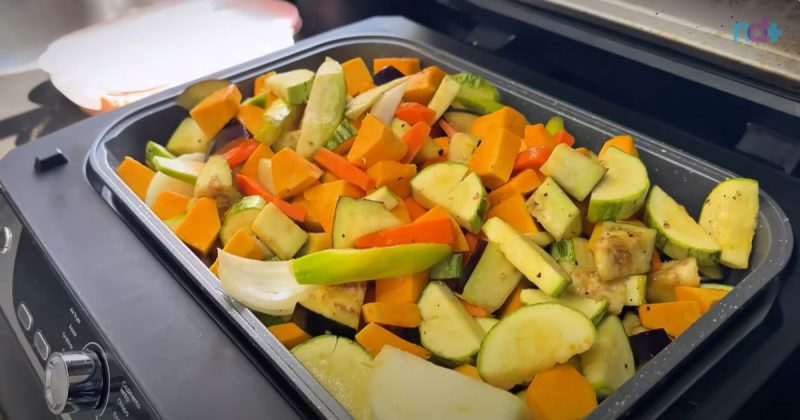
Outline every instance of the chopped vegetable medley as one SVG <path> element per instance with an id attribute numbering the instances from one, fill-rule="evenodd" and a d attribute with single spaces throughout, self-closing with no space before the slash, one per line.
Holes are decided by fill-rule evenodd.
<path id="1" fill-rule="evenodd" d="M 117 169 L 118 175 L 186 245 L 208 264 L 228 294 L 256 312 L 278 341 L 284 344 L 354 418 L 517 418 L 558 419 L 583 417 L 706 312 L 732 288 L 720 283 L 727 269 L 747 269 L 758 212 L 758 183 L 750 179 L 728 179 L 710 191 L 698 219 L 650 179 L 631 135 L 609 138 L 599 151 L 586 149 L 559 115 L 537 123 L 503 102 L 499 91 L 481 76 L 467 73 L 448 74 L 413 57 L 378 58 L 369 64 L 357 57 L 342 64 L 328 57 L 316 71 L 301 69 L 259 76 L 252 87 L 215 80 L 192 85 L 176 102 L 188 111 L 170 138 L 148 143 L 141 162 L 126 156 Z M 230 127 L 243 135 L 229 141 Z"/>

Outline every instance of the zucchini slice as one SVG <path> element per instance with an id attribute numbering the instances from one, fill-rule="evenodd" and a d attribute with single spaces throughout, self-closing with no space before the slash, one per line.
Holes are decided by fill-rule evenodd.
<path id="1" fill-rule="evenodd" d="M 463 289 L 462 298 L 468 302 L 490 312 L 494 312 L 502 306 L 522 278 L 522 274 L 514 266 L 503 254 L 498 243 L 490 241 L 486 246 L 476 266 Z"/>
<path id="2" fill-rule="evenodd" d="M 590 222 L 595 222 L 603 220 L 622 220 L 633 216 L 641 207 L 644 203 L 650 183 L 645 166 L 638 157 L 630 155 L 615 147 L 610 147 L 599 160 L 601 164 L 609 169 L 591 193 L 587 217 Z"/>
<path id="3" fill-rule="evenodd" d="M 701 265 L 710 265 L 719 262 L 721 251 L 719 244 L 690 216 L 684 208 L 657 186 L 653 186 L 647 200 L 645 212 L 645 220 L 647 225 L 657 230 L 658 234 L 656 244 L 665 254 L 674 259 L 679 259 L 692 256 L 697 257 L 697 263 Z"/>
<path id="4" fill-rule="evenodd" d="M 343 196 L 338 199 L 335 211 L 332 230 L 333 248 L 347 248 L 352 247 L 354 241 L 360 237 L 377 231 L 396 226 L 401 224 L 400 220 L 390 212 L 382 202 L 358 199 Z"/>
<path id="5" fill-rule="evenodd" d="M 528 383 L 536 373 L 567 361 L 573 356 L 589 349 L 594 344 L 596 332 L 594 325 L 586 316 L 576 310 L 557 303 L 541 303 L 520 308 L 502 320 L 490 330 L 484 339 L 477 360 L 478 372 L 483 380 L 501 389 L 510 389 L 515 385 Z"/>
<path id="6" fill-rule="evenodd" d="M 593 386 L 600 397 L 606 397 L 616 390 L 625 382 L 632 377 L 635 372 L 635 366 L 633 356 L 627 335 L 621 321 L 617 316 L 609 315 L 598 325 L 596 341 L 590 349 L 581 355 L 582 370 L 585 377 Z"/>
<path id="7" fill-rule="evenodd" d="M 314 338 L 293 348 L 291 352 L 298 360 L 343 407 L 356 419 L 371 419 L 369 400 L 369 382 L 372 371 L 372 357 L 358 344 L 348 339 L 331 335 L 322 335 Z"/>
<path id="8" fill-rule="evenodd" d="M 259 213 L 266 205 L 265 200 L 260 196 L 246 196 L 236 201 L 225 215 L 220 232 L 220 240 L 224 246 L 231 239 L 238 229 L 242 229 L 248 233 L 252 233 L 252 224 Z"/>
<path id="9" fill-rule="evenodd" d="M 431 281 L 423 291 L 418 304 L 422 320 L 419 328 L 421 344 L 437 356 L 445 360 L 458 364 L 469 363 L 480 348 L 484 333 L 483 329 L 467 311 L 448 287 L 440 281 Z"/>
<path id="10" fill-rule="evenodd" d="M 749 258 L 752 248 L 752 242 L 756 229 L 759 207 L 759 188 L 757 180 L 742 178 L 735 178 L 721 182 L 710 192 L 704 203 L 699 220 L 699 224 L 721 247 L 720 263 L 731 268 L 744 269 L 748 267 Z"/>
<path id="11" fill-rule="evenodd" d="M 557 298 L 550 297 L 545 293 L 537 289 L 525 289 L 521 291 L 520 300 L 524 305 L 530 305 L 551 302 L 559 303 L 579 311 L 586 316 L 596 324 L 601 320 L 607 311 L 609 305 L 608 301 L 603 299 L 597 300 L 586 297 L 563 294 Z"/>

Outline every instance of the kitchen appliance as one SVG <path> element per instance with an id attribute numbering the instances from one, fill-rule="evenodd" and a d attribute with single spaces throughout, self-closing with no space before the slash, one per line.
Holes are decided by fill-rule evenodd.
<path id="1" fill-rule="evenodd" d="M 146 134 L 165 140 L 161 127 L 173 127 L 181 113 L 170 103 L 181 87 L 135 105 L 85 121 L 13 152 L 0 165 L 0 175 L 5 199 L 0 214 L 6 246 L 0 265 L 8 273 L 0 278 L 0 307 L 39 378 L 49 390 L 48 406 L 78 410 L 71 417 L 113 416 L 196 418 L 275 416 L 344 416 L 343 411 L 246 310 L 223 296 L 204 267 L 137 202 L 110 171 L 122 154 L 142 154 Z M 505 100 L 538 120 L 556 113 L 565 115 L 579 142 L 596 147 L 603 137 L 622 130 L 606 121 L 523 86 L 531 84 L 526 71 L 400 19 L 373 19 L 302 42 L 294 48 L 212 76 L 231 78 L 249 90 L 249 80 L 267 69 L 319 64 L 321 53 L 368 57 L 403 53 L 421 56 L 424 62 L 440 64 L 447 70 L 462 69 L 485 75 L 502 90 Z M 594 416 L 605 417 L 669 406 L 701 373 L 689 368 L 699 352 L 690 351 L 702 345 L 704 357 L 719 358 L 764 319 L 780 284 L 772 281 L 786 264 L 793 246 L 788 221 L 773 201 L 764 195 L 753 273 L 721 305 L 697 325 L 600 407 Z M 643 155 L 649 167 L 675 171 L 676 187 L 667 189 L 696 210 L 713 182 L 729 175 L 672 148 L 643 138 Z M 672 392 L 649 392 L 661 382 L 672 387 Z M 652 174 L 656 182 L 667 182 L 668 176 Z"/>

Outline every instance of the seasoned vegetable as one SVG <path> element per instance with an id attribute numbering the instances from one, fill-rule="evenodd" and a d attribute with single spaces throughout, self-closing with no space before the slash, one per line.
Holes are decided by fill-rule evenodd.
<path id="1" fill-rule="evenodd" d="M 606 313 L 609 303 L 605 300 L 595 300 L 590 298 L 570 295 L 565 293 L 556 298 L 550 296 L 538 289 L 526 289 L 521 292 L 520 297 L 521 302 L 525 305 L 531 305 L 541 303 L 553 302 L 561 304 L 577 310 L 586 316 L 594 323 L 598 323 Z"/>
<path id="2" fill-rule="evenodd" d="M 190 114 L 193 120 L 202 131 L 206 138 L 213 138 L 230 120 L 236 116 L 241 100 L 241 94 L 236 85 L 232 84 L 224 88 L 218 90 L 206 97 L 191 109 Z M 196 151 L 205 151 L 203 150 L 193 150 Z"/>
<path id="3" fill-rule="evenodd" d="M 525 394 L 528 407 L 534 418 L 545 420 L 568 419 L 577 419 L 586 417 L 598 405 L 595 392 L 592 386 L 575 368 L 568 364 L 562 364 L 536 374 L 533 379 Z"/>
<path id="4" fill-rule="evenodd" d="M 298 69 L 274 75 L 265 80 L 265 86 L 273 92 L 287 104 L 295 105 L 304 103 L 309 97 L 314 79 L 314 72 L 306 69 Z"/>
<path id="5" fill-rule="evenodd" d="M 475 268 L 467 281 L 462 294 L 463 299 L 490 312 L 494 312 L 502 306 L 522 278 L 522 274 L 514 266 L 503 254 L 498 243 L 490 241 L 486 246 Z"/>
<path id="6" fill-rule="evenodd" d="M 443 283 L 436 281 L 431 281 L 420 296 L 419 307 L 422 321 L 419 327 L 421 344 L 438 357 L 457 364 L 469 362 L 479 350 L 484 334 L 483 330 L 450 290 Z"/>
<path id="7" fill-rule="evenodd" d="M 682 333 L 692 325 L 701 315 L 700 305 L 695 301 L 677 301 L 663 303 L 647 304 L 639 307 L 638 313 L 644 327 L 651 329 L 656 329 L 663 328 L 671 337 L 676 337 Z"/>
<path id="8" fill-rule="evenodd" d="M 590 197 L 587 217 L 589 221 L 594 222 L 605 220 L 622 220 L 633 216 L 644 204 L 650 184 L 646 169 L 642 162 L 636 157 L 626 153 L 612 146 L 598 161 L 608 169 L 606 173 L 592 192 Z"/>
<path id="9" fill-rule="evenodd" d="M 626 333 L 618 317 L 614 315 L 608 315 L 597 327 L 596 341 L 590 349 L 581 355 L 581 369 L 586 378 L 592 385 L 600 397 L 608 396 L 634 375 L 635 368 L 633 356 Z"/>
<path id="10" fill-rule="evenodd" d="M 677 286 L 687 286 L 700 287 L 700 279 L 696 259 L 691 257 L 678 260 L 674 260 L 663 263 L 661 269 L 648 275 L 647 290 L 647 300 L 650 302 L 668 302 L 676 300 L 674 291 Z"/>
<path id="11" fill-rule="evenodd" d="M 549 158 L 541 167 L 541 172 L 546 175 L 553 178 L 563 189 L 578 201 L 584 200 L 603 177 L 607 170 L 600 164 L 594 160 L 581 154 L 565 144 L 559 144 L 553 150 Z"/>
<path id="12" fill-rule="evenodd" d="M 711 191 L 706 199 L 698 222 L 721 247 L 720 263 L 731 268 L 744 269 L 748 267 L 748 263 L 756 228 L 759 202 L 758 198 L 759 190 L 757 181 L 744 178 L 734 178 L 722 182 Z"/>
<path id="13" fill-rule="evenodd" d="M 314 335 L 330 333 L 351 338 L 355 335 L 358 325 L 366 291 L 366 284 L 362 282 L 318 287 L 312 289 L 298 300 L 298 305 L 292 313 L 292 321 L 306 331 Z"/>
<path id="14" fill-rule="evenodd" d="M 303 115 L 299 137 L 296 150 L 298 154 L 306 158 L 311 158 L 336 129 L 342 120 L 347 96 L 343 72 L 340 64 L 334 60 L 327 58 L 325 62 L 320 66 L 314 78 L 313 86 L 310 92 L 307 105 Z"/>
<path id="15" fill-rule="evenodd" d="M 656 238 L 655 230 L 627 223 L 603 222 L 596 225 L 588 244 L 593 252 L 598 274 L 602 280 L 607 281 L 629 276 L 646 273 L 649 271 Z"/>
<path id="16" fill-rule="evenodd" d="M 527 383 L 538 373 L 564 362 L 576 354 L 580 354 L 587 350 L 594 344 L 596 332 L 593 323 L 578 311 L 556 303 L 542 303 L 521 308 L 502 320 L 490 330 L 483 341 L 477 360 L 477 367 L 482 378 L 488 383 L 502 389 L 510 389 L 515 385 Z"/>
<path id="17" fill-rule="evenodd" d="M 579 235 L 582 229 L 580 211 L 554 180 L 548 176 L 531 196 L 527 203 L 527 208 L 536 219 L 556 240 L 567 239 Z"/>

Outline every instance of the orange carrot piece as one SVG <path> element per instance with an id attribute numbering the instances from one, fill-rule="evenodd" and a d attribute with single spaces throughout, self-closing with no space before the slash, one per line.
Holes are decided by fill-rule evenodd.
<path id="1" fill-rule="evenodd" d="M 570 146 L 573 146 L 575 142 L 575 138 L 565 130 L 562 130 L 557 133 L 556 133 L 554 137 L 557 142 L 566 144 Z"/>
<path id="2" fill-rule="evenodd" d="M 314 159 L 319 165 L 339 178 L 347 181 L 357 186 L 365 191 L 369 191 L 373 189 L 375 185 L 373 180 L 363 171 L 349 162 L 343 157 L 325 148 L 321 148 L 314 154 Z"/>
<path id="3" fill-rule="evenodd" d="M 245 195 L 258 195 L 268 202 L 274 203 L 277 208 L 287 216 L 294 220 L 302 223 L 305 219 L 306 215 L 306 210 L 301 207 L 293 205 L 271 194 L 256 180 L 250 177 L 239 174 L 236 174 L 236 180 L 238 189 Z"/>
<path id="4" fill-rule="evenodd" d="M 416 220 L 420 217 L 425 214 L 427 210 L 415 201 L 411 197 L 404 199 L 404 203 L 407 209 L 412 220 Z"/>
<path id="5" fill-rule="evenodd" d="M 481 308 L 463 300 L 459 298 L 459 300 L 470 315 L 474 317 L 490 317 L 491 313 Z"/>
<path id="6" fill-rule="evenodd" d="M 389 345 L 417 356 L 426 359 L 430 357 L 430 352 L 424 348 L 401 338 L 376 323 L 369 323 L 356 334 L 355 340 L 371 354 L 375 356 L 380 352 L 384 345 Z"/>
<path id="7" fill-rule="evenodd" d="M 419 103 L 411 102 L 400 103 L 394 115 L 399 119 L 404 121 L 412 125 L 419 123 L 417 122 L 429 123 L 434 117 L 436 113 L 431 109 Z"/>
<path id="8" fill-rule="evenodd" d="M 132 158 L 126 156 L 116 169 L 116 173 L 122 180 L 141 200 L 145 200 L 147 191 L 150 183 L 155 174 L 153 170 L 144 165 Z"/>
<path id="9" fill-rule="evenodd" d="M 435 219 L 427 221 L 417 222 L 410 224 L 393 227 L 369 234 L 356 239 L 354 246 L 358 248 L 384 247 L 388 246 L 415 243 L 437 243 L 451 245 L 453 242 L 453 236 L 450 221 L 445 219 Z"/>
<path id="10" fill-rule="evenodd" d="M 258 175 L 258 169 L 261 159 L 270 158 L 274 155 L 270 147 L 260 143 L 259 145 L 246 161 L 239 171 L 240 174 L 257 179 Z"/>
<path id="11" fill-rule="evenodd" d="M 411 275 L 389 278 L 379 279 L 375 281 L 375 302 L 381 302 L 408 303 L 417 303 L 422 291 L 428 282 L 428 270 Z"/>
<path id="12" fill-rule="evenodd" d="M 598 154 L 599 158 L 603 156 L 607 149 L 611 147 L 615 147 L 625 152 L 634 156 L 639 156 L 635 146 L 634 141 L 632 137 L 627 135 L 619 135 L 621 136 L 616 136 L 606 141 L 603 146 L 601 150 Z"/>
<path id="13" fill-rule="evenodd" d="M 516 158 L 514 165 L 514 173 L 528 169 L 535 169 L 537 170 L 546 162 L 550 155 L 551 151 L 548 149 L 541 147 L 532 147 L 519 153 Z"/>
<path id="14" fill-rule="evenodd" d="M 421 317 L 419 307 L 414 303 L 372 302 L 374 303 L 367 303 L 362 306 L 362 314 L 366 323 L 379 323 L 377 324 L 409 328 L 417 328 L 421 322 Z"/>
<path id="15" fill-rule="evenodd" d="M 227 160 L 230 167 L 232 168 L 247 161 L 247 159 L 251 156 L 261 143 L 252 139 L 246 139 L 233 148 L 223 153 L 223 157 Z"/>
<path id="16" fill-rule="evenodd" d="M 597 399 L 595 390 L 588 380 L 586 379 L 570 364 L 561 364 L 546 370 L 536 373 L 526 392 L 525 397 L 529 411 L 534 419 L 541 420 L 580 419 L 589 415 L 597 406 Z"/>
<path id="17" fill-rule="evenodd" d="M 152 206 L 152 210 L 157 217 L 161 220 L 166 220 L 177 216 L 186 212 L 188 204 L 191 198 L 181 194 L 170 191 L 162 191 L 157 197 Z"/>
<path id="18" fill-rule="evenodd" d="M 294 347 L 310 339 L 312 337 L 300 328 L 299 326 L 292 322 L 275 325 L 268 327 L 268 330 L 286 347 L 291 350 Z"/>
<path id="19" fill-rule="evenodd" d="M 675 297 L 677 301 L 695 301 L 700 305 L 701 313 L 706 314 L 714 303 L 715 303 L 724 298 L 728 291 L 719 289 L 709 289 L 697 287 L 681 286 L 677 286 L 675 289 Z"/>
<path id="20" fill-rule="evenodd" d="M 700 317 L 702 313 L 700 304 L 692 300 L 641 305 L 638 309 L 638 313 L 643 326 L 650 329 L 656 329 L 663 328 L 671 337 L 677 337 L 691 326 Z"/>
<path id="21" fill-rule="evenodd" d="M 402 141 L 406 143 L 408 149 L 405 156 L 400 161 L 403 163 L 410 163 L 422 147 L 429 135 L 431 128 L 427 123 L 421 121 L 414 124 L 408 132 L 403 136 Z"/>
<path id="22" fill-rule="evenodd" d="M 272 157 L 272 175 L 275 188 L 278 196 L 282 198 L 287 198 L 300 193 L 317 183 L 323 172 L 319 167 L 298 154 L 292 148 L 283 148 Z"/>

